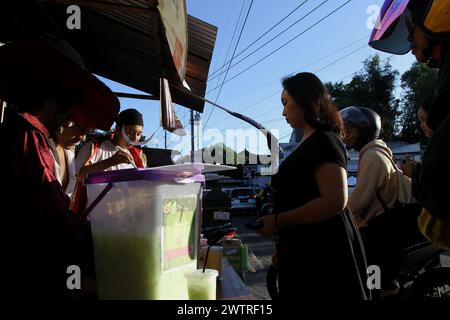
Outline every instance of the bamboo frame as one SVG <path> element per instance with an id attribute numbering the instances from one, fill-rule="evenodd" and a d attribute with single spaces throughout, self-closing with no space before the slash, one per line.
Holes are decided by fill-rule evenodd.
<path id="1" fill-rule="evenodd" d="M 118 92 L 114 92 L 118 97 L 135 99 L 150 100 L 159 100 L 159 97 L 151 96 L 153 95 L 138 94 L 126 93 Z"/>

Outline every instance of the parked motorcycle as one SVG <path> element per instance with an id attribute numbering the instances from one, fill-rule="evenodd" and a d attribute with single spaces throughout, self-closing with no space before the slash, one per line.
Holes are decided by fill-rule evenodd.
<path id="1" fill-rule="evenodd" d="M 404 258 L 398 276 L 398 290 L 392 294 L 385 296 L 383 300 L 407 300 L 430 299 L 430 300 L 441 299 L 450 300 L 450 265 L 444 261 L 450 259 L 450 254 L 435 246 L 429 242 L 422 242 L 403 250 Z M 273 299 L 277 299 L 279 295 L 278 288 L 278 272 L 276 266 L 271 265 L 267 271 L 266 282 L 269 295 Z"/>
<path id="2" fill-rule="evenodd" d="M 447 252 L 427 241 L 421 241 L 402 249 L 402 253 L 399 253 L 402 258 L 397 275 L 397 290 L 395 290 L 389 295 L 384 296 L 383 299 L 390 300 L 406 300 L 429 299 L 443 299 L 450 300 L 450 252 Z M 278 286 L 278 271 L 275 265 L 271 265 L 267 271 L 266 282 L 269 295 L 273 299 L 277 299 L 279 295 Z M 246 228 L 254 230 L 260 229 L 263 225 L 261 221 L 246 224 Z"/>
<path id="3" fill-rule="evenodd" d="M 231 238 L 235 237 L 237 232 L 237 228 L 233 227 L 232 226 L 231 222 L 228 222 L 223 224 L 215 226 L 207 227 L 202 228 L 203 233 L 204 237 L 208 239 L 208 242 L 207 242 L 209 246 L 220 244 L 222 240 L 226 237 L 227 238 Z"/>

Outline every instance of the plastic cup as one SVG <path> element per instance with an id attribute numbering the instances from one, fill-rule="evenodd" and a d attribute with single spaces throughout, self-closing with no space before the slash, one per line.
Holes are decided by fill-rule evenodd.
<path id="1" fill-rule="evenodd" d="M 198 269 L 187 273 L 185 275 L 187 281 L 188 291 L 189 300 L 216 300 L 216 279 L 219 273 L 215 270 L 209 269 L 205 269 L 204 273 L 202 269 Z"/>

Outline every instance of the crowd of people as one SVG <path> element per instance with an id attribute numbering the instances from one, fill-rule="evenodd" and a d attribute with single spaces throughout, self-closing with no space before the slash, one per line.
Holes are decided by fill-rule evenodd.
<path id="1" fill-rule="evenodd" d="M 0 203 L 4 217 L 3 250 L 4 286 L 10 296 L 34 296 L 49 298 L 79 298 L 88 292 L 74 292 L 67 289 L 67 266 L 81 265 L 83 281 L 95 280 L 95 274 L 89 220 L 83 214 L 86 204 L 82 181 L 88 174 L 99 171 L 146 167 L 147 160 L 141 149 L 132 145 L 141 139 L 144 124 L 142 116 L 137 110 L 130 109 L 119 112 L 119 101 L 112 91 L 85 68 L 80 57 L 67 42 L 48 35 L 13 42 L 0 46 L 0 98 L 9 103 L 0 131 L 0 141 L 3 151 L 1 162 L 4 174 Z M 273 213 L 259 218 L 265 223 L 259 231 L 261 235 L 276 236 L 278 241 L 274 261 L 279 269 L 279 288 L 281 297 L 322 298 L 324 287 L 334 288 L 339 299 L 371 299 L 372 293 L 366 285 L 367 265 L 371 260 L 370 239 L 365 234 L 365 229 L 388 209 L 395 207 L 398 184 L 394 178 L 398 169 L 392 159 L 392 152 L 379 137 L 381 129 L 380 115 L 365 106 L 351 107 L 339 111 L 319 78 L 313 74 L 304 72 L 285 78 L 282 83 L 281 102 L 283 106 L 283 115 L 292 127 L 304 129 L 303 138 L 296 150 L 282 163 L 272 180 Z M 450 137 L 449 98 L 450 51 L 449 42 L 430 29 L 429 15 L 436 14 L 431 5 L 439 1 L 410 0 L 405 10 L 411 14 L 403 22 L 408 33 L 405 38 L 417 60 L 439 68 L 439 83 L 436 96 L 422 105 L 418 115 L 424 132 L 430 139 L 420 164 L 410 161 L 401 164 L 404 172 L 411 177 L 414 196 L 423 208 L 418 219 L 417 227 L 427 239 L 450 252 L 450 205 L 448 194 L 436 181 L 449 181 L 449 171 L 444 169 L 450 157 L 448 143 Z M 358 183 L 350 198 L 347 191 L 347 160 L 346 149 L 353 148 L 359 151 Z M 103 140 L 86 143 L 75 156 L 75 148 L 85 137 L 87 131 L 94 129 L 109 130 L 115 120 L 115 131 Z M 392 27 L 382 38 L 372 40 L 371 45 L 382 50 L 392 35 Z M 94 113 L 96 109 L 101 110 L 101 117 Z"/>
<path id="2" fill-rule="evenodd" d="M 78 183 L 88 173 L 112 169 L 120 169 L 120 165 L 130 167 L 145 167 L 146 161 L 141 150 L 125 141 L 138 142 L 142 134 L 143 124 L 142 116 L 137 110 L 129 109 L 118 114 L 119 101 L 112 91 L 85 68 L 79 55 L 67 42 L 47 34 L 42 36 L 18 40 L 0 47 L 0 57 L 3 70 L 0 87 L 1 98 L 9 102 L 0 129 L 0 140 L 5 156 L 1 157 L 1 163 L 5 169 L 4 176 L 6 191 L 2 193 L 0 203 L 4 217 L 5 230 L 3 243 L 6 261 L 3 265 L 9 294 L 19 297 L 23 294 L 59 298 L 77 298 L 89 296 L 89 291 L 69 291 L 66 284 L 68 267 L 72 265 L 81 266 L 83 282 L 95 279 L 92 243 L 89 222 L 82 214 L 82 208 L 77 212 L 73 207 Z M 116 120 L 116 136 L 98 145 L 96 158 L 84 159 L 86 152 L 75 154 L 75 147 L 86 138 L 86 131 L 97 128 L 108 130 Z M 103 159 L 109 166 L 95 166 L 94 162 L 100 165 Z M 94 116 L 97 107 L 102 117 Z M 90 143 L 82 149 L 88 150 Z M 123 138 L 122 127 L 124 132 L 127 137 Z"/>
<path id="3" fill-rule="evenodd" d="M 379 239 L 389 238 L 388 231 L 393 226 L 383 225 L 379 221 L 390 223 L 388 211 L 393 211 L 399 204 L 400 184 L 396 174 L 399 170 L 393 158 L 392 152 L 380 138 L 381 118 L 375 111 L 363 106 L 346 108 L 338 112 L 324 86 L 313 74 L 301 73 L 283 80 L 283 90 L 281 96 L 283 115 L 292 127 L 304 129 L 304 136 L 296 150 L 282 163 L 272 182 L 274 193 L 274 214 L 259 218 L 264 223 L 259 234 L 277 237 L 277 244 L 273 262 L 277 264 L 280 297 L 286 299 L 299 296 L 307 298 L 324 297 L 324 287 L 339 292 L 335 297 L 342 299 L 379 299 L 391 289 L 389 281 L 395 279 L 395 272 L 389 271 L 380 259 L 396 259 L 387 250 L 397 245 Z M 404 6 L 390 6 L 392 1 L 386 0 L 381 13 L 398 17 L 394 22 L 381 17 L 385 24 L 374 30 L 370 45 L 378 49 L 394 53 L 402 46 L 410 49 L 418 61 L 439 69 L 439 79 L 436 96 L 424 102 L 417 113 L 424 133 L 430 138 L 421 163 L 407 161 L 401 165 L 407 175 L 412 177 L 412 191 L 420 209 L 409 213 L 403 222 L 403 230 L 397 229 L 397 238 L 401 238 L 404 229 L 412 228 L 412 234 L 421 232 L 423 236 L 442 249 L 450 251 L 450 212 L 447 189 L 439 181 L 448 181 L 448 173 L 441 170 L 449 157 L 448 145 L 450 122 L 449 93 L 450 51 L 448 38 L 439 37 L 439 32 L 450 30 L 450 21 L 444 13 L 450 4 L 436 1 L 404 1 Z M 359 151 L 357 185 L 349 198 L 346 183 L 346 159 L 344 142 L 347 148 Z M 366 269 L 368 264 L 379 264 L 384 272 L 381 292 L 368 292 L 365 282 L 367 278 Z M 436 25 L 441 26 L 438 33 L 430 29 Z M 376 36 L 380 29 L 386 32 L 380 37 Z M 404 10 L 401 12 L 389 12 L 389 10 Z M 373 233 L 375 225 L 379 235 Z"/>

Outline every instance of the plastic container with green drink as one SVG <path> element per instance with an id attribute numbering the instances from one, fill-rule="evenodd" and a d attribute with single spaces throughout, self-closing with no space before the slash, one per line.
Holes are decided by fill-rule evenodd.
<path id="1" fill-rule="evenodd" d="M 205 180 L 202 174 L 189 174 L 184 168 L 173 166 L 160 169 L 131 169 L 103 172 L 90 175 L 86 180 L 89 202 L 96 204 L 90 215 L 93 240 L 98 295 L 100 299 L 188 299 L 188 294 L 185 273 L 197 269 L 201 183 Z"/>
<path id="2" fill-rule="evenodd" d="M 217 270 L 209 269 L 198 269 L 193 271 L 187 272 L 185 275 L 187 282 L 187 286 L 188 290 L 189 300 L 216 300 L 216 281 L 218 274 Z"/>

